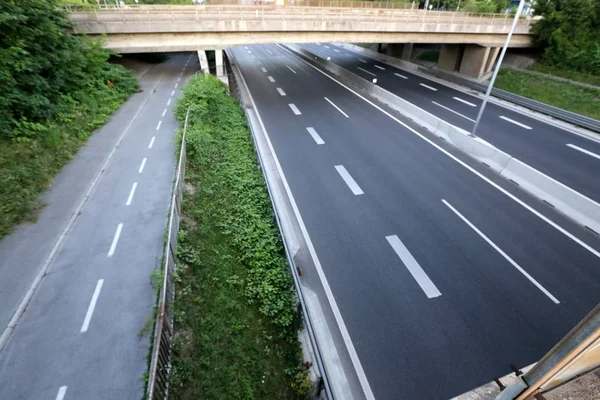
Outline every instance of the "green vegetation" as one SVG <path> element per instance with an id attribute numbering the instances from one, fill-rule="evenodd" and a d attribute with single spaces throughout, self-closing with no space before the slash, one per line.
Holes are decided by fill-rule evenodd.
<path id="1" fill-rule="evenodd" d="M 509 5 L 509 0 L 460 0 L 460 10 L 467 12 L 496 13 L 504 12 Z M 430 0 L 430 4 L 437 8 L 439 3 L 439 9 L 452 10 L 456 10 L 459 4 L 459 0 L 442 0 L 438 2 L 434 0 Z"/>
<path id="2" fill-rule="evenodd" d="M 542 102 L 596 119 L 600 119 L 600 89 L 595 89 L 587 88 L 565 82 L 548 79 L 538 75 L 522 71 L 503 68 L 500 72 L 495 83 L 495 87 L 505 90 Z"/>
<path id="3" fill-rule="evenodd" d="M 600 75 L 591 75 L 579 72 L 569 70 L 565 70 L 558 68 L 539 63 L 536 63 L 529 67 L 530 70 L 547 74 L 580 82 L 600 87 Z"/>
<path id="4" fill-rule="evenodd" d="M 417 59 L 424 61 L 434 62 L 437 63 L 439 58 L 440 50 L 423 50 L 417 57 Z"/>
<path id="5" fill-rule="evenodd" d="M 107 62 L 110 54 L 100 43 L 68 34 L 70 26 L 65 15 L 57 9 L 57 0 L 0 1 L 0 86 L 3 91 L 0 101 L 0 239 L 18 223 L 36 216 L 34 211 L 40 207 L 38 197 L 65 163 L 69 161 L 95 128 L 105 123 L 108 117 L 137 87 L 137 83 L 124 68 Z"/>
<path id="6" fill-rule="evenodd" d="M 263 177 L 260 171 L 244 113 L 236 100 L 228 95 L 226 87 L 211 75 L 196 77 L 190 81 L 175 111 L 178 120 L 183 124 L 186 109 L 191 108 L 187 136 L 187 165 L 184 201 L 182 211 L 184 215 L 178 239 L 178 255 L 180 262 L 176 275 L 175 326 L 176 331 L 172 363 L 170 399 L 283 399 L 307 397 L 306 366 L 301 365 L 301 352 L 297 338 L 299 316 L 295 310 L 297 303 L 289 270 Z"/>
<path id="7" fill-rule="evenodd" d="M 582 72 L 596 76 L 600 76 L 600 2 L 596 0 L 546 0 L 535 2 L 535 14 L 544 17 L 532 26 L 532 30 L 535 36 L 535 41 L 543 50 L 542 60 L 545 65 L 562 69 Z"/>

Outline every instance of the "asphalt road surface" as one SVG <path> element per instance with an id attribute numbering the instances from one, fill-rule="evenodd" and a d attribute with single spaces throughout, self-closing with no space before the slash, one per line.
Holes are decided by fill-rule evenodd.
<path id="1" fill-rule="evenodd" d="M 449 148 L 441 141 L 374 106 L 277 45 L 252 45 L 231 50 L 245 78 L 297 204 L 367 380 L 365 397 L 383 399 L 441 399 L 453 397 L 511 372 L 509 362 L 522 367 L 535 362 L 600 301 L 600 258 L 598 239 L 476 163 Z M 497 118 L 498 128 L 513 132 L 520 128 Z M 582 139 L 574 135 L 565 137 L 567 142 L 580 143 Z M 583 164 L 591 161 L 567 148 Z M 488 120 L 482 133 L 492 126 Z M 459 111 L 461 102 L 452 100 Z"/>
<path id="2" fill-rule="evenodd" d="M 76 208 L 109 156 L 109 160 L 78 217 L 65 237 L 45 276 L 12 334 L 0 354 L 0 399 L 13 400 L 63 399 L 116 400 L 141 398 L 145 387 L 143 379 L 150 342 L 148 336 L 139 336 L 150 316 L 156 299 L 150 284 L 151 271 L 160 265 L 164 244 L 163 239 L 175 170 L 174 134 L 178 125 L 171 110 L 181 87 L 196 70 L 197 59 L 188 54 L 176 54 L 164 63 L 152 66 L 141 80 L 142 92 L 131 97 L 103 128 L 97 131 L 71 164 L 58 176 L 53 186 L 62 190 L 51 190 L 46 199 L 50 203 L 36 224 L 21 227 L 1 243 L 0 286 L 2 329 L 6 326 L 61 234 L 71 211 Z"/>

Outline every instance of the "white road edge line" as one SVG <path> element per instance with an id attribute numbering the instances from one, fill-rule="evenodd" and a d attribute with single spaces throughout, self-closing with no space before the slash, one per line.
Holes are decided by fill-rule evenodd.
<path id="1" fill-rule="evenodd" d="M 278 93 L 282 96 L 286 96 L 286 93 L 281 89 L 283 88 L 277 88 Z"/>
<path id="2" fill-rule="evenodd" d="M 420 287 L 429 299 L 441 296 L 441 293 L 412 255 L 406 247 L 398 237 L 397 235 L 386 236 L 386 239 Z"/>
<path id="3" fill-rule="evenodd" d="M 399 77 L 403 79 L 407 79 L 409 78 L 405 76 L 398 73 L 394 73 L 394 75 Z"/>
<path id="4" fill-rule="evenodd" d="M 511 119 L 504 116 L 499 116 L 499 118 L 516 125 L 528 130 L 530 130 L 533 128 L 531 127 L 526 125 Z"/>
<path id="5" fill-rule="evenodd" d="M 323 98 L 333 106 L 341 113 L 347 118 L 349 118 L 349 116 L 336 105 L 330 100 L 326 97 Z"/>
<path id="6" fill-rule="evenodd" d="M 355 91 L 334 78 L 325 73 L 304 60 L 299 60 L 352 93 L 410 131 L 459 164 L 518 204 L 560 232 L 600 259 L 600 252 L 596 250 L 579 239 L 557 224 L 516 197 L 503 188 L 486 177 L 455 156 L 450 153 L 414 129 L 410 127 L 386 111 Z M 282 47 L 284 50 L 293 55 L 294 53 Z"/>
<path id="7" fill-rule="evenodd" d="M 262 67 L 261 70 L 264 74 L 265 73 L 267 72 L 266 68 Z"/>
<path id="8" fill-rule="evenodd" d="M 167 102 L 167 106 L 169 106 L 171 102 L 172 99 L 170 97 Z"/>
<path id="9" fill-rule="evenodd" d="M 143 158 L 143 159 L 141 163 L 139 168 L 138 173 L 142 173 L 146 163 L 147 159 L 148 158 Z"/>
<path id="10" fill-rule="evenodd" d="M 419 85 L 433 91 L 437 91 L 439 90 L 423 83 L 420 83 Z"/>
<path id="11" fill-rule="evenodd" d="M 163 111 L 162 116 L 163 117 L 164 117 L 167 111 L 166 107 Z"/>
<path id="12" fill-rule="evenodd" d="M 103 285 L 104 279 L 99 279 L 96 286 L 91 300 L 83 323 L 81 328 L 80 333 L 84 333 L 88 330 L 90 322 L 94 312 L 95 307 Z M 65 391 L 66 393 L 66 388 Z"/>
<path id="13" fill-rule="evenodd" d="M 354 195 L 360 195 L 365 194 L 343 165 L 336 165 L 335 168 Z"/>
<path id="14" fill-rule="evenodd" d="M 306 129 L 318 145 L 321 145 L 325 143 L 323 140 L 313 127 L 307 127 Z"/>
<path id="15" fill-rule="evenodd" d="M 380 70 L 384 70 L 387 69 L 383 67 L 378 65 L 374 65 L 374 67 L 380 69 Z"/>
<path id="16" fill-rule="evenodd" d="M 296 115 L 301 115 L 301 113 L 299 109 L 294 105 L 296 104 L 291 103 L 289 104 L 288 105 L 294 113 Z"/>
<path id="17" fill-rule="evenodd" d="M 476 104 L 474 104 L 458 97 L 453 97 L 453 99 L 458 101 L 464 104 L 468 105 L 472 107 L 476 107 Z"/>
<path id="18" fill-rule="evenodd" d="M 276 82 L 274 78 L 271 76 L 269 76 L 267 77 L 270 82 L 272 83 Z"/>
<path id="19" fill-rule="evenodd" d="M 148 146 L 148 147 L 150 150 L 153 146 L 155 140 L 155 136 L 153 136 Z"/>
<path id="20" fill-rule="evenodd" d="M 56 400 L 63 400 L 66 394 L 68 386 L 63 386 L 59 388 L 57 395 L 55 399 Z"/>
<path id="21" fill-rule="evenodd" d="M 339 329 L 364 393 L 367 400 L 375 400 L 373 393 L 359 358 L 332 291 L 324 272 L 309 234 L 294 198 L 271 141 L 257 107 L 256 111 L 259 123 L 265 135 L 265 138 L 277 170 L 294 213 L 314 264 L 336 322 Z M 249 94 L 250 100 L 254 103 L 251 92 Z M 312 67 L 313 66 L 307 63 L 306 64 Z"/>
<path id="22" fill-rule="evenodd" d="M 556 298 L 538 282 L 522 268 L 509 256 L 476 227 L 458 211 L 444 199 L 441 201 L 462 220 L 491 246 L 495 250 L 501 255 L 533 284 L 556 304 L 560 304 L 559 300 Z"/>
<path id="23" fill-rule="evenodd" d="M 600 159 L 600 155 L 572 144 L 567 144 L 566 146 L 579 151 L 595 158 Z"/>
<path id="24" fill-rule="evenodd" d="M 107 254 L 107 257 L 111 257 L 113 256 L 117 246 L 121 233 L 123 227 L 123 223 L 119 223 L 118 225 L 109 250 Z"/>
<path id="25" fill-rule="evenodd" d="M 432 101 L 432 103 L 453 113 L 468 120 L 472 122 L 474 122 L 476 121 L 458 112 L 440 104 L 434 101 Z"/>
<path id="26" fill-rule="evenodd" d="M 356 68 L 364 72 L 373 76 L 375 76 L 377 75 L 364 69 L 360 67 L 358 67 Z"/>
<path id="27" fill-rule="evenodd" d="M 160 120 L 157 125 L 156 130 L 158 131 L 160 129 L 162 122 L 162 120 Z"/>
<path id="28" fill-rule="evenodd" d="M 126 202 L 126 206 L 129 206 L 131 203 L 133 199 L 138 183 L 139 182 L 134 182 L 131 189 L 128 197 Z"/>
<path id="29" fill-rule="evenodd" d="M 295 74 L 296 74 L 296 71 L 291 68 L 290 66 L 286 65 L 287 68 Z"/>

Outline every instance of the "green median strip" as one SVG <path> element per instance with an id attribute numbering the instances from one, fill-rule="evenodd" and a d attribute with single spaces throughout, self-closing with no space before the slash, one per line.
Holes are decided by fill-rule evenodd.
<path id="1" fill-rule="evenodd" d="M 176 115 L 182 126 L 188 106 L 190 113 L 187 135 L 187 164 L 182 211 L 183 216 L 178 239 L 178 255 L 180 262 L 176 275 L 175 322 L 175 338 L 169 394 L 170 399 L 283 399 L 306 398 L 310 387 L 297 336 L 300 320 L 296 307 L 297 303 L 289 270 L 263 177 L 260 171 L 244 113 L 237 101 L 227 93 L 227 88 L 213 76 L 197 76 L 190 81 L 176 107 Z"/>

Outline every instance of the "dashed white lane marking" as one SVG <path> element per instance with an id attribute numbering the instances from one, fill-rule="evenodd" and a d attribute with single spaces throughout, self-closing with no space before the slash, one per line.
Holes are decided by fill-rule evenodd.
<path id="1" fill-rule="evenodd" d="M 276 82 L 274 78 L 271 76 L 269 76 L 267 77 L 269 81 L 273 83 Z"/>
<path id="2" fill-rule="evenodd" d="M 472 107 L 476 107 L 476 104 L 474 104 L 458 97 L 453 97 L 453 99 L 458 101 L 464 104 L 468 105 Z"/>
<path id="3" fill-rule="evenodd" d="M 148 148 L 151 149 L 153 145 L 155 140 L 155 136 L 154 135 L 151 139 L 151 141 L 149 143 Z"/>
<path id="4" fill-rule="evenodd" d="M 253 54 L 252 53 L 249 49 L 248 52 L 249 54 Z"/>
<path id="5" fill-rule="evenodd" d="M 147 159 L 148 158 L 143 158 L 143 159 L 139 168 L 138 173 L 142 173 L 146 163 Z"/>
<path id="6" fill-rule="evenodd" d="M 64 386 L 60 387 L 56 397 L 55 400 L 63 400 L 66 394 L 67 390 L 67 386 Z"/>
<path id="7" fill-rule="evenodd" d="M 296 71 L 291 68 L 290 66 L 286 65 L 286 66 L 289 70 L 295 74 L 296 74 Z"/>
<path id="8" fill-rule="evenodd" d="M 325 45 L 324 47 L 328 49 L 331 48 L 329 46 Z"/>
<path id="9" fill-rule="evenodd" d="M 566 146 L 579 151 L 595 158 L 600 159 L 600 155 L 572 144 L 567 144 Z"/>
<path id="10" fill-rule="evenodd" d="M 388 242 L 394 250 L 410 273 L 424 292 L 428 298 L 435 298 L 441 296 L 441 293 L 412 255 L 406 247 L 398 237 L 397 235 L 393 235 L 389 236 L 385 236 Z"/>
<path id="11" fill-rule="evenodd" d="M 107 257 L 111 257 L 113 256 L 117 246 L 121 233 L 123 227 L 123 223 L 119 223 L 118 225 L 115 233 L 109 250 L 107 254 Z"/>
<path id="12" fill-rule="evenodd" d="M 261 70 L 264 74 L 265 73 L 267 72 L 266 68 L 262 67 Z"/>
<path id="13" fill-rule="evenodd" d="M 171 102 L 171 98 L 169 98 L 167 102 L 167 106 L 169 106 Z"/>
<path id="14" fill-rule="evenodd" d="M 533 128 L 531 127 L 526 125 L 511 119 L 504 116 L 499 116 L 499 118 L 516 125 L 528 130 L 530 130 Z"/>
<path id="15" fill-rule="evenodd" d="M 90 322 L 94 312 L 95 307 L 103 285 L 104 279 L 97 280 L 98 281 L 87 311 L 84 321 L 81 328 L 80 333 L 84 333 L 88 330 Z M 66 393 L 66 388 L 65 391 Z M 64 393 L 63 396 L 64 398 Z"/>
<path id="16" fill-rule="evenodd" d="M 164 117 L 167 111 L 166 107 L 163 111 L 162 116 L 163 117 Z"/>
<path id="17" fill-rule="evenodd" d="M 129 206 L 131 203 L 133 199 L 138 183 L 136 182 L 134 182 L 131 189 L 128 197 L 126 202 L 126 206 Z"/>
<path id="18" fill-rule="evenodd" d="M 385 68 L 381 66 L 377 65 L 374 65 L 374 67 L 380 69 L 381 70 L 385 70 Z"/>
<path id="19" fill-rule="evenodd" d="M 268 49 L 267 48 L 267 52 L 272 55 L 274 54 Z"/>
<path id="20" fill-rule="evenodd" d="M 182 77 L 178 77 L 177 82 L 180 82 L 181 78 Z"/>
<path id="21" fill-rule="evenodd" d="M 177 88 L 178 87 L 178 83 L 175 83 L 174 88 Z"/>
<path id="22" fill-rule="evenodd" d="M 361 195 L 365 193 L 362 190 L 345 168 L 344 166 L 340 165 L 336 165 L 335 168 L 354 195 Z"/>
<path id="23" fill-rule="evenodd" d="M 339 53 L 340 51 L 341 50 L 335 49 L 334 50 L 334 51 Z"/>
<path id="24" fill-rule="evenodd" d="M 313 127 L 307 127 L 306 129 L 318 145 L 321 145 L 325 143 L 323 140 Z"/>
<path id="25" fill-rule="evenodd" d="M 297 108 L 295 104 L 291 103 L 289 104 L 288 105 L 294 113 L 296 115 L 301 115 L 301 113 L 298 108 Z"/>
<path id="26" fill-rule="evenodd" d="M 428 89 L 433 91 L 437 91 L 438 89 L 435 88 L 422 83 L 420 83 L 420 85 Z"/>
<path id="27" fill-rule="evenodd" d="M 349 116 L 336 105 L 330 100 L 326 97 L 324 97 L 326 101 L 330 103 L 333 106 L 342 114 L 347 118 L 349 118 Z"/>
<path id="28" fill-rule="evenodd" d="M 321 44 L 317 42 L 316 44 L 320 46 Z"/>
<path id="29" fill-rule="evenodd" d="M 472 122 L 474 122 L 476 121 L 460 113 L 438 103 L 434 101 L 432 101 L 432 103 L 451 112 L 455 114 Z"/>
<path id="30" fill-rule="evenodd" d="M 511 258 L 493 242 L 484 234 L 451 205 L 447 201 L 442 198 L 442 202 L 482 238 L 495 250 L 501 255 L 532 283 L 555 303 L 557 304 L 561 303 L 554 296 L 539 283 L 523 269 Z"/>
<path id="31" fill-rule="evenodd" d="M 356 68 L 364 72 L 373 76 L 375 76 L 377 75 L 364 69 L 360 67 L 358 67 Z"/>
<path id="32" fill-rule="evenodd" d="M 244 46 L 244 49 L 248 49 L 248 47 L 246 46 Z"/>
<path id="33" fill-rule="evenodd" d="M 358 58 L 359 61 L 365 63 L 367 63 L 367 61 L 362 59 Z"/>
<path id="34" fill-rule="evenodd" d="M 278 93 L 282 96 L 286 96 L 286 94 L 281 88 L 277 88 Z"/>
<path id="35" fill-rule="evenodd" d="M 405 76 L 398 73 L 394 73 L 394 75 L 399 77 L 403 79 L 407 79 L 409 78 Z"/>
<path id="36" fill-rule="evenodd" d="M 175 93 L 174 89 L 171 94 L 172 97 Z"/>
<path id="37" fill-rule="evenodd" d="M 162 122 L 162 120 L 160 120 L 157 125 L 156 130 L 159 130 L 161 126 Z"/>

